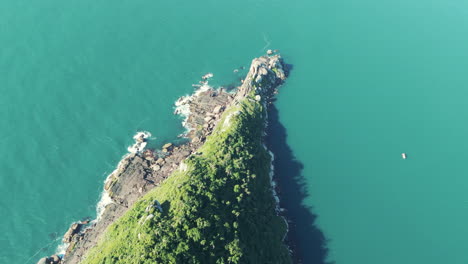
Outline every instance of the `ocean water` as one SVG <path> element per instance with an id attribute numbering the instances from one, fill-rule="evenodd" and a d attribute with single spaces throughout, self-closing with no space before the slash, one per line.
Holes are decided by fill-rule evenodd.
<path id="1" fill-rule="evenodd" d="M 166 1 L 154 0 L 114 1 L 2 0 L 0 4 L 0 203 L 0 263 L 34 263 L 41 257 L 55 252 L 62 236 L 72 221 L 95 216 L 104 180 L 126 153 L 136 131 L 152 132 L 151 147 L 158 147 L 169 141 L 174 141 L 183 130 L 180 118 L 173 115 L 174 102 L 178 97 L 192 92 L 200 77 L 208 72 L 214 73 L 212 86 L 237 84 L 245 71 L 234 73 L 234 69 L 249 65 L 252 58 L 264 54 L 267 48 L 280 49 L 287 62 L 293 65 L 291 75 L 281 92 L 277 103 L 280 122 L 287 131 L 287 143 L 302 169 L 295 170 L 308 195 L 290 206 L 306 205 L 317 218 L 297 226 L 297 234 L 307 234 L 312 225 L 327 239 L 328 261 L 350 264 L 375 263 L 468 263 L 468 213 L 467 142 L 464 138 L 468 131 L 466 101 L 468 93 L 467 3 L 462 1 L 319 0 L 267 1 Z M 307 243 L 312 238 L 300 235 L 296 237 L 304 263 L 312 263 L 317 246 Z M 401 160 L 402 151 L 408 154 L 408 160 Z M 292 191 L 284 189 L 285 196 Z"/>

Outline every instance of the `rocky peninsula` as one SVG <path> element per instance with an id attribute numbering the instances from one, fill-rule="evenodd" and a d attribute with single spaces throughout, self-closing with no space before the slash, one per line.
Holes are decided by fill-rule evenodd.
<path id="1" fill-rule="evenodd" d="M 106 179 L 103 196 L 106 201 L 96 220 L 73 223 L 62 239 L 68 245 L 65 255 L 42 258 L 37 264 L 112 263 L 259 263 L 254 261 L 274 257 L 270 263 L 290 263 L 289 252 L 284 244 L 286 229 L 285 220 L 280 216 L 271 174 L 271 159 L 263 143 L 267 118 L 266 110 L 271 103 L 278 88 L 287 77 L 288 70 L 279 54 L 269 50 L 267 55 L 254 59 L 242 84 L 233 94 L 222 89 L 212 89 L 205 84 L 207 76 L 202 79 L 200 89 L 192 95 L 180 98 L 176 103 L 176 113 L 185 116 L 184 125 L 187 129 L 185 143 L 179 144 L 167 143 L 160 150 L 145 149 L 148 134 L 140 133 L 135 136 L 135 143 L 130 149 L 130 153 L 121 160 L 116 170 Z M 270 240 L 270 244 L 264 246 L 251 244 L 264 239 Z M 258 225 L 260 231 L 250 230 Z"/>

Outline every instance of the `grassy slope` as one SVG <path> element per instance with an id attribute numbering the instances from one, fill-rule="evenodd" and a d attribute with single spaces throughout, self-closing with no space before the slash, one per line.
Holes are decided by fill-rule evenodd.
<path id="1" fill-rule="evenodd" d="M 208 139 L 197 155 L 193 155 L 184 162 L 187 166 L 186 171 L 177 171 L 160 186 L 151 191 L 140 200 L 121 218 L 109 227 L 99 245 L 92 249 L 83 263 L 236 263 L 291 263 L 288 252 L 282 241 L 286 228 L 284 220 L 275 214 L 275 205 L 269 181 L 270 157 L 262 144 L 262 136 L 265 118 L 265 110 L 261 104 L 251 99 L 245 99 L 242 103 L 227 110 L 214 132 Z M 162 212 L 152 207 L 147 213 L 145 209 L 156 200 L 159 201 L 163 208 Z M 151 213 L 154 217 L 145 221 Z"/>

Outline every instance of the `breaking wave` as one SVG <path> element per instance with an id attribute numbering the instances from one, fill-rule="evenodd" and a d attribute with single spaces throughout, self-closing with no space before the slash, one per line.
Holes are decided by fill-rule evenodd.
<path id="1" fill-rule="evenodd" d="M 175 109 L 174 114 L 178 115 L 184 118 L 181 124 L 189 131 L 194 128 L 189 127 L 187 121 L 191 113 L 190 108 L 190 104 L 194 98 L 198 97 L 202 93 L 211 90 L 215 89 L 209 85 L 209 79 L 215 76 L 211 73 L 208 73 L 201 77 L 203 81 L 200 81 L 200 84 L 193 84 L 192 86 L 197 88 L 192 95 L 188 95 L 180 97 L 175 103 Z"/>

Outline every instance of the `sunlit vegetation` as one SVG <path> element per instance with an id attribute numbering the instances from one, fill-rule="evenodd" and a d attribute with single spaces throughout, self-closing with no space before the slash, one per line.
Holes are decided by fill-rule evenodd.
<path id="1" fill-rule="evenodd" d="M 89 253 L 83 263 L 141 263 L 203 263 L 291 263 L 289 253 L 282 241 L 286 231 L 286 225 L 283 219 L 276 215 L 269 175 L 271 158 L 262 144 L 262 136 L 265 120 L 265 110 L 261 103 L 247 98 L 240 104 L 227 110 L 218 126 L 200 150 L 185 161 L 186 169 L 176 171 L 159 187 L 152 190 L 135 204 L 125 215 L 109 227 L 100 243 Z"/>

